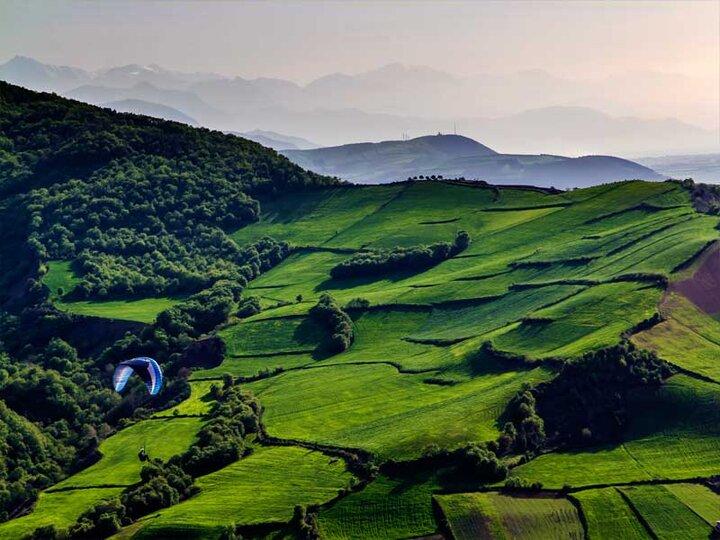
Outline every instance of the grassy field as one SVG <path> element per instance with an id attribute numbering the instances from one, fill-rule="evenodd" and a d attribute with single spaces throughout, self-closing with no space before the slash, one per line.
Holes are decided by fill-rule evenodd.
<path id="1" fill-rule="evenodd" d="M 81 279 L 74 272 L 71 267 L 71 261 L 49 261 L 47 264 L 47 272 L 43 278 L 43 283 L 49 288 L 53 299 L 59 299 L 65 294 L 70 292 L 80 283 Z"/>
<path id="2" fill-rule="evenodd" d="M 453 386 L 443 386 L 424 383 L 425 375 L 400 374 L 394 367 L 384 365 L 338 365 L 329 367 L 294 371 L 246 385 L 253 390 L 265 407 L 264 421 L 270 434 L 278 437 L 311 441 L 369 450 L 383 457 L 405 459 L 418 456 L 427 445 L 436 444 L 446 447 L 455 447 L 463 442 L 496 438 L 498 432 L 497 419 L 506 403 L 525 382 L 532 383 L 547 379 L 549 373 L 540 368 L 524 371 L 487 374 Z"/>
<path id="3" fill-rule="evenodd" d="M 340 490 L 348 486 L 351 478 L 342 460 L 297 447 L 258 447 L 251 455 L 220 470 L 198 479 L 197 484 L 201 491 L 199 495 L 148 518 L 137 537 L 151 537 L 161 534 L 167 534 L 168 530 L 179 531 L 186 527 L 199 527 L 211 529 L 232 524 L 249 525 L 263 523 L 282 523 L 290 520 L 295 505 L 307 505 L 321 503 L 335 497 Z"/>
<path id="4" fill-rule="evenodd" d="M 620 335 L 643 320 L 651 317 L 657 310 L 656 306 L 662 294 L 660 289 L 637 283 L 610 283 L 589 288 L 561 302 L 528 314 L 532 319 L 498 338 L 493 343 L 500 349 L 524 354 L 536 358 L 551 357 L 574 357 L 588 351 L 610 346 L 618 342 Z"/>
<path id="5" fill-rule="evenodd" d="M 566 498 L 544 497 L 519 497 L 493 493 L 465 493 L 452 495 L 438 495 L 436 498 L 455 540 L 468 540 L 481 538 L 496 539 L 584 539 L 584 531 L 576 508 Z"/>
<path id="6" fill-rule="evenodd" d="M 709 524 L 670 492 L 664 485 L 649 485 L 647 486 L 634 486 L 620 488 L 621 493 L 625 496 L 629 503 L 643 518 L 656 538 L 663 539 L 680 539 L 709 538 L 712 529 Z"/>
<path id="7" fill-rule="evenodd" d="M 720 321 L 700 310 L 679 293 L 673 293 L 664 300 L 662 307 L 666 320 L 648 330 L 633 336 L 633 341 L 639 346 L 654 351 L 662 358 L 680 367 L 700 374 L 720 382 Z"/>
<path id="8" fill-rule="evenodd" d="M 88 489 L 47 493 L 41 493 L 37 502 L 32 512 L 24 517 L 0 524 L 0 538 L 11 539 L 19 539 L 31 534 L 36 528 L 53 525 L 59 530 L 70 527 L 84 511 L 103 500 L 119 495 L 123 488 L 93 488 Z"/>
<path id="9" fill-rule="evenodd" d="M 59 484 L 65 486 L 127 485 L 138 479 L 137 451 L 145 444 L 151 456 L 167 458 L 187 448 L 212 404 L 206 397 L 213 381 L 226 373 L 247 378 L 278 367 L 287 371 L 242 385 L 255 393 L 264 408 L 263 421 L 270 436 L 369 450 L 378 461 L 416 459 L 429 444 L 447 448 L 496 438 L 506 404 L 524 383 L 537 384 L 554 376 L 546 365 L 531 364 L 522 369 L 478 352 L 487 340 L 500 350 L 534 359 L 569 358 L 619 342 L 620 336 L 661 309 L 667 320 L 632 339 L 686 370 L 720 381 L 720 324 L 682 298 L 664 294 L 660 279 L 678 279 L 673 272 L 717 236 L 718 217 L 694 213 L 687 192 L 675 183 L 625 182 L 555 194 L 523 189 L 493 189 L 428 182 L 318 190 L 263 203 L 261 220 L 233 233 L 239 246 L 268 234 L 302 248 L 249 284 L 244 294 L 260 296 L 263 312 L 218 331 L 228 350 L 221 366 L 192 372 L 191 398 L 157 418 L 137 424 L 102 442 L 102 461 Z M 663 479 L 684 480 L 720 472 L 720 386 L 678 374 L 662 388 L 634 392 L 628 410 L 629 421 L 620 442 L 595 448 L 546 454 L 514 469 L 512 474 L 550 488 L 583 487 Z M 405 480 L 381 475 L 365 488 L 319 510 L 318 524 L 324 538 L 409 538 L 437 532 L 432 502 L 435 495 L 457 537 L 582 537 L 577 509 L 565 498 L 518 498 L 492 493 L 437 494 L 444 487 L 435 474 Z M 342 462 L 296 447 L 259 448 L 249 457 L 197 481 L 201 494 L 125 530 L 122 537 L 219 537 L 227 525 L 287 522 L 295 505 L 328 502 L 351 480 Z M 589 489 L 573 493 L 587 520 L 589 538 L 644 538 L 650 535 L 633 512 L 646 516 L 657 537 L 707 530 L 715 517 L 716 495 L 695 484 Z M 330 269 L 359 249 L 451 242 L 458 230 L 469 230 L 473 243 L 461 254 L 423 272 L 401 272 L 355 279 L 331 279 Z M 57 290 L 70 290 L 77 279 L 67 262 L 52 262 L 44 279 L 58 307 L 76 313 L 149 322 L 175 299 L 98 302 L 62 302 Z M 328 357 L 318 348 L 326 333 L 307 314 L 323 292 L 331 292 L 341 306 L 357 297 L 370 301 L 370 311 L 351 311 L 356 340 L 346 352 Z M 198 418 L 171 418 L 174 413 Z"/>
<path id="10" fill-rule="evenodd" d="M 639 540 L 651 538 L 650 534 L 639 521 L 625 500 L 615 487 L 601 489 L 586 490 L 575 493 L 571 496 L 579 503 L 587 523 L 587 532 L 589 540 L 600 540 L 608 538 L 621 538 L 631 540 Z"/>
<path id="11" fill-rule="evenodd" d="M 138 451 L 144 447 L 147 454 L 151 457 L 165 460 L 186 450 L 193 440 L 202 423 L 201 418 L 177 418 L 173 419 L 153 420 L 142 421 L 120 431 L 103 442 L 99 449 L 102 455 L 100 461 L 63 481 L 52 489 L 115 485 L 127 486 L 139 481 L 142 463 L 138 458 Z"/>
<path id="12" fill-rule="evenodd" d="M 540 481 L 547 487 L 561 488 L 564 484 L 580 486 L 658 479 L 678 479 L 711 476 L 720 468 L 720 388 L 715 384 L 696 380 L 684 375 L 676 375 L 660 389 L 638 392 L 630 403 L 628 426 L 622 444 L 574 452 L 562 452 L 543 455 L 514 470 L 513 474 L 534 481 Z"/>
<path id="13" fill-rule="evenodd" d="M 203 416 L 209 413 L 212 408 L 214 401 L 210 394 L 212 384 L 222 384 L 211 381 L 195 381 L 190 383 L 191 393 L 189 398 L 183 401 L 178 405 L 170 409 L 158 413 L 154 416 L 158 418 L 165 417 L 171 417 L 177 415 Z"/>
<path id="14" fill-rule="evenodd" d="M 360 492 L 354 493 L 319 513 L 318 522 L 322 538 L 337 540 L 372 540 L 380 538 L 406 538 L 419 537 L 434 533 L 437 528 L 432 509 L 432 493 L 440 486 L 435 475 L 421 474 L 414 477 L 403 479 L 394 479 L 381 475 Z"/>

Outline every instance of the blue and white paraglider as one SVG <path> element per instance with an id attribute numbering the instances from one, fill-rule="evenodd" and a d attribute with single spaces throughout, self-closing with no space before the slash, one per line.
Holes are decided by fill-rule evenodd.
<path id="1" fill-rule="evenodd" d="M 145 383 L 150 395 L 156 395 L 161 389 L 163 382 L 163 375 L 159 365 L 154 359 L 147 357 L 139 357 L 121 362 L 114 371 L 113 380 L 114 389 L 118 392 L 122 391 L 133 372 L 137 374 Z"/>

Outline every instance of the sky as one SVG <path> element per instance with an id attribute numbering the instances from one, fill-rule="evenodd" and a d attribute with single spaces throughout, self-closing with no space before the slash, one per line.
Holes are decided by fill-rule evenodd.
<path id="1" fill-rule="evenodd" d="M 187 71 L 211 71 L 231 75 L 280 77 L 302 82 L 333 72 L 361 72 L 392 62 L 428 66 L 459 74 L 539 69 L 568 76 L 591 77 L 640 70 L 687 74 L 703 78 L 716 78 L 720 63 L 720 2 L 713 0 L 694 2 L 615 1 L 393 2 L 267 2 L 27 1 L 3 0 L 0 4 L 0 49 L 5 57 L 22 54 L 53 63 L 69 63 L 91 69 L 130 63 L 152 63 Z"/>
<path id="2" fill-rule="evenodd" d="M 611 77 L 630 82 L 641 73 L 676 75 L 695 89 L 687 97 L 688 120 L 718 126 L 720 91 L 720 0 L 686 1 L 474 1 L 320 2 L 316 1 L 196 2 L 168 1 L 68 1 L 0 0 L 0 62 L 17 54 L 31 56 L 45 62 L 94 69 L 131 63 L 150 64 L 186 71 L 208 71 L 232 76 L 282 78 L 304 83 L 332 72 L 359 73 L 393 62 L 427 66 L 464 77 L 480 74 L 540 69 L 565 78 L 596 79 Z"/>

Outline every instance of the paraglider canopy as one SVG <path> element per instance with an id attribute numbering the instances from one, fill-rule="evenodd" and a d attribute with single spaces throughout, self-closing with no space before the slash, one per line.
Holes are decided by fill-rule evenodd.
<path id="1" fill-rule="evenodd" d="M 156 395 L 162 387 L 163 379 L 162 372 L 158 364 L 154 359 L 147 357 L 139 357 L 121 362 L 115 370 L 113 377 L 113 383 L 115 391 L 120 392 L 123 390 L 130 376 L 134 371 L 145 383 L 149 393 L 152 395 Z"/>

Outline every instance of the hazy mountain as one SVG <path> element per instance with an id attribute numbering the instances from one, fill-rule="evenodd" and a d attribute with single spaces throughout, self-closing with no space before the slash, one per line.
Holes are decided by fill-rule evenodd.
<path id="1" fill-rule="evenodd" d="M 200 81 L 204 81 L 222 79 L 222 76 L 211 73 L 188 73 L 165 69 L 155 64 L 146 65 L 130 64 L 98 71 L 93 74 L 94 83 L 99 85 L 115 87 L 132 87 L 139 83 L 147 83 L 157 86 L 169 88 L 182 88 Z"/>
<path id="2" fill-rule="evenodd" d="M 697 151 L 712 152 L 718 148 L 718 135 L 674 119 L 660 120 L 614 117 L 592 109 L 575 107 L 554 107 L 523 112 L 512 116 L 493 118 L 466 118 L 455 121 L 364 112 L 356 109 L 320 109 L 304 112 L 278 108 L 266 108 L 249 111 L 233 120 L 242 126 L 239 132 L 259 125 L 268 130 L 292 133 L 327 146 L 336 145 L 341 135 L 346 135 L 344 143 L 398 139 L 403 133 L 414 134 L 440 132 L 452 132 L 454 125 L 463 135 L 482 140 L 497 151 L 511 153 L 538 153 L 549 152 L 567 155 L 612 154 L 629 155 L 649 155 L 667 153 L 668 149 L 682 153 Z"/>
<path id="3" fill-rule="evenodd" d="M 299 137 L 289 136 L 275 132 L 256 129 L 251 131 L 239 133 L 237 132 L 227 132 L 248 139 L 270 148 L 277 150 L 299 150 L 314 149 L 320 146 L 305 139 Z"/>
<path id="4" fill-rule="evenodd" d="M 56 66 L 44 64 L 34 59 L 22 56 L 16 56 L 0 66 L 0 79 L 10 83 L 17 84 L 33 90 L 60 92 L 78 86 L 91 79 L 91 75 L 82 69 L 64 66 Z"/>
<path id="5" fill-rule="evenodd" d="M 712 149 L 717 147 L 717 135 L 695 126 L 672 119 L 646 119 L 634 117 L 615 117 L 587 107 L 545 107 L 547 108 L 529 110 L 513 115 L 492 119 L 472 119 L 462 123 L 463 129 L 476 135 L 480 134 L 497 147 L 516 152 L 539 152 L 548 148 L 573 155 L 596 153 L 636 154 L 661 152 L 665 148 L 673 148 L 681 152 L 695 148 Z"/>
<path id="6" fill-rule="evenodd" d="M 686 79 L 653 73 L 633 75 L 634 84 L 617 91 L 623 79 L 584 81 L 559 77 L 537 69 L 504 74 L 480 74 L 462 78 L 426 67 L 393 64 L 358 74 L 333 73 L 303 85 L 282 79 L 264 78 L 251 79 L 223 77 L 212 73 L 184 73 L 159 67 L 134 64 L 93 72 L 48 65 L 18 56 L 0 67 L 0 77 L 28 87 L 56 91 L 70 97 L 95 104 L 134 99 L 165 105 L 196 119 L 200 125 L 224 131 L 246 132 L 260 126 L 263 130 L 288 133 L 326 145 L 395 139 L 404 133 L 413 134 L 453 131 L 454 124 L 465 135 L 483 140 L 500 151 L 518 153 L 550 152 L 567 155 L 600 154 L 644 155 L 717 152 L 718 134 L 672 118 L 659 119 L 652 116 L 665 115 L 684 92 L 699 92 L 697 103 L 707 117 L 713 113 L 702 100 L 708 89 L 698 89 Z M 644 96 L 649 85 L 661 85 L 666 91 L 651 104 Z"/>
<path id="7" fill-rule="evenodd" d="M 669 177 L 680 179 L 691 178 L 703 182 L 720 183 L 720 153 L 714 154 L 686 155 L 678 155 L 638 158 L 636 161 L 646 166 L 654 169 Z"/>
<path id="8" fill-rule="evenodd" d="M 198 123 L 210 127 L 224 116 L 222 112 L 210 106 L 191 92 L 183 90 L 162 89 L 146 82 L 140 82 L 129 88 L 109 87 L 94 85 L 84 85 L 63 94 L 67 97 L 92 104 L 98 105 L 109 102 L 127 100 L 137 100 L 160 104 L 176 109 L 184 114 L 196 119 Z"/>
<path id="9" fill-rule="evenodd" d="M 304 168 L 320 173 L 360 183 L 380 183 L 400 180 L 415 176 L 441 175 L 447 178 L 462 177 L 509 184 L 531 184 L 563 188 L 586 186 L 609 181 L 628 179 L 656 180 L 663 178 L 651 169 L 630 161 L 610 156 L 585 156 L 576 158 L 548 155 L 531 155 L 501 154 L 469 138 L 456 135 L 425 136 L 405 141 L 386 141 L 379 143 L 363 143 L 311 150 L 290 150 L 281 152 L 292 161 Z"/>
<path id="10" fill-rule="evenodd" d="M 194 126 L 198 125 L 196 120 L 176 109 L 164 105 L 140 100 L 126 99 L 127 100 L 116 101 L 102 104 L 103 107 L 109 108 L 118 112 L 124 112 L 138 114 L 182 123 Z"/>

